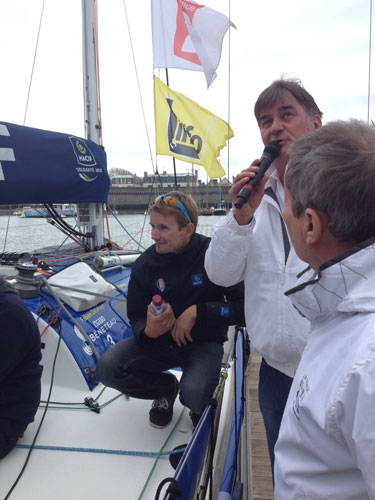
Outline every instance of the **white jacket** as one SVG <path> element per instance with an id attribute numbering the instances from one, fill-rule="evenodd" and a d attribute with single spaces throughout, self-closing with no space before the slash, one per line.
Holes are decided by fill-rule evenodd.
<path id="1" fill-rule="evenodd" d="M 375 499 L 375 237 L 367 242 L 321 266 L 317 278 L 309 270 L 310 278 L 303 277 L 296 288 L 288 292 L 294 304 L 311 322 L 311 332 L 293 383 L 286 406 L 275 451 L 275 499 L 280 500 L 362 500 Z"/>
<path id="2" fill-rule="evenodd" d="M 283 197 L 283 187 L 276 172 L 274 172 L 266 185 L 266 193 L 250 224 L 246 226 L 239 226 L 232 212 L 215 224 L 212 239 L 205 258 L 205 266 L 208 276 L 214 283 L 224 286 L 232 285 L 242 280 L 245 284 L 245 315 L 252 348 L 263 356 L 269 365 L 293 378 L 306 342 L 309 323 L 297 313 L 289 299 L 283 293 L 295 283 L 297 274 L 306 268 L 306 264 L 299 260 L 290 244 L 285 224 L 282 220 L 282 213 L 273 193 L 279 192 L 279 199 Z"/>

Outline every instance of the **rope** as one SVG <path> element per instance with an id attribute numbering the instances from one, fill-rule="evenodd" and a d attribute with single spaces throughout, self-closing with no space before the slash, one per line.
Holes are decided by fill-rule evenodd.
<path id="1" fill-rule="evenodd" d="M 155 500 L 158 500 L 163 486 L 169 482 L 170 483 L 171 483 L 167 490 L 166 494 L 170 495 L 171 500 L 173 500 L 182 496 L 182 491 L 177 480 L 172 477 L 168 477 L 170 478 L 165 478 L 159 485 L 157 491 L 156 490 Z"/>
<path id="2" fill-rule="evenodd" d="M 173 428 L 164 443 L 159 452 L 146 452 L 140 451 L 118 450 L 91 448 L 68 447 L 39 445 L 34 445 L 35 439 L 33 445 L 17 444 L 16 447 L 29 449 L 36 449 L 48 451 L 59 451 L 82 452 L 89 453 L 108 454 L 124 456 L 155 457 L 156 459 L 137 500 L 141 500 L 147 488 L 157 464 L 161 457 L 180 453 L 185 451 L 185 449 L 180 449 L 167 451 L 163 451 L 178 425 L 185 411 L 186 407 L 183 408 Z M 112 399 L 116 399 L 122 395 L 120 394 Z M 46 409 L 51 407 L 47 405 Z M 109 404 L 112 400 L 105 404 Z"/>
<path id="3" fill-rule="evenodd" d="M 127 302 L 127 300 L 121 297 L 117 297 L 111 296 L 104 294 L 99 293 L 90 291 L 85 289 L 81 289 L 69 286 L 65 286 L 56 284 L 49 283 L 49 286 L 56 288 L 60 288 L 62 289 L 74 291 L 94 296 L 101 297 L 105 299 L 112 300 L 116 300 L 120 301 Z"/>
<path id="4" fill-rule="evenodd" d="M 53 220 L 71 234 L 80 237 L 86 238 L 91 236 L 93 236 L 87 233 L 83 233 L 77 230 L 72 226 L 66 222 L 53 206 L 53 204 L 44 204 L 44 206 Z"/>
<path id="5" fill-rule="evenodd" d="M 49 409 L 68 410 L 91 411 L 92 411 L 92 408 L 87 406 L 80 402 L 60 402 L 50 401 L 49 405 Z M 111 399 L 102 404 L 97 407 L 101 410 L 122 396 L 124 395 L 120 393 Z M 41 401 L 42 404 L 39 405 L 39 408 L 43 408 L 45 401 Z M 94 398 L 96 402 L 104 390 L 104 387 L 103 389 L 97 398 Z M 52 406 L 56 404 L 58 406 Z"/>
<path id="6" fill-rule="evenodd" d="M 41 280 L 48 289 L 56 301 L 65 313 L 71 322 L 76 326 L 79 331 L 83 336 L 90 346 L 91 349 L 97 359 L 99 359 L 99 355 L 97 350 L 92 340 L 80 324 L 71 314 L 67 309 L 58 296 L 54 291 L 46 278 L 42 276 Z"/>
<path id="7" fill-rule="evenodd" d="M 143 223 L 143 227 L 142 227 L 133 235 L 136 236 L 140 233 L 142 233 L 141 236 L 142 237 L 143 232 L 144 228 L 144 224 Z M 124 249 L 132 240 L 132 238 L 130 238 L 125 244 L 121 246 L 121 249 Z"/>
<path id="8" fill-rule="evenodd" d="M 149 474 L 145 484 L 137 500 L 141 500 L 146 490 L 151 479 L 153 473 L 161 456 L 163 456 L 161 454 L 178 425 L 185 411 L 186 407 L 183 407 L 179 417 L 170 433 L 167 438 L 159 453 L 159 455 L 156 459 L 152 468 Z M 176 451 L 180 453 L 181 449 L 177 450 Z"/>
<path id="9" fill-rule="evenodd" d="M 80 452 L 86 453 L 108 454 L 128 456 L 151 457 L 169 456 L 174 454 L 181 453 L 184 449 L 166 451 L 154 452 L 140 451 L 118 450 L 109 449 L 93 448 L 73 447 L 41 445 L 34 445 L 33 448 L 38 450 L 57 451 Z M 17 444 L 16 446 L 17 448 L 30 449 L 32 445 L 22 444 Z"/>
<path id="10" fill-rule="evenodd" d="M 105 209 L 104 209 L 106 225 L 107 228 L 108 240 L 111 244 L 113 244 L 111 238 L 110 228 L 109 224 L 108 209 L 107 205 L 105 205 Z"/>
<path id="11" fill-rule="evenodd" d="M 52 368 L 51 379 L 48 396 L 47 397 L 47 403 L 44 410 L 39 424 L 31 445 L 29 447 L 29 451 L 27 455 L 26 459 L 20 472 L 4 499 L 7 500 L 11 495 L 17 485 L 23 474 L 26 469 L 28 463 L 32 452 L 36 445 L 35 444 L 40 431 L 47 413 L 48 407 L 52 392 L 55 374 L 56 362 L 60 347 L 61 343 L 62 335 L 62 328 L 60 323 L 59 332 L 59 336 L 55 353 Z"/>

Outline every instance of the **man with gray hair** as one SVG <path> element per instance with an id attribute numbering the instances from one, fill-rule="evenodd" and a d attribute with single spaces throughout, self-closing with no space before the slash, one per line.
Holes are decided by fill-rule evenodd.
<path id="1" fill-rule="evenodd" d="M 280 500 L 321 499 L 362 500 L 375 498 L 375 212 L 375 127 L 356 120 L 332 122 L 311 134 L 296 141 L 290 149 L 290 157 L 285 177 L 285 197 L 284 218 L 297 255 L 310 266 L 300 276 L 296 286 L 286 293 L 299 313 L 311 322 L 311 331 L 289 394 L 275 450 L 275 499 Z"/>
<path id="2" fill-rule="evenodd" d="M 304 266 L 292 248 L 282 216 L 284 201 L 284 174 L 289 156 L 289 148 L 295 140 L 320 127 L 322 113 L 312 97 L 298 80 L 282 79 L 274 82 L 260 94 L 253 110 L 259 126 L 262 140 L 266 146 L 270 141 L 278 141 L 282 150 L 269 169 L 270 175 L 265 175 L 247 202 L 240 208 L 235 208 L 215 225 L 212 239 L 205 258 L 205 265 L 208 276 L 216 285 L 227 286 L 245 280 L 245 315 L 252 348 L 263 356 L 259 376 L 259 406 L 263 416 L 272 468 L 274 459 L 274 450 L 285 405 L 292 380 L 306 342 L 309 322 L 300 316 L 283 293 L 286 288 L 292 286 L 296 275 Z M 257 173 L 260 160 L 254 160 L 250 166 L 238 174 L 230 191 L 231 200 L 235 202 L 240 191 Z"/>

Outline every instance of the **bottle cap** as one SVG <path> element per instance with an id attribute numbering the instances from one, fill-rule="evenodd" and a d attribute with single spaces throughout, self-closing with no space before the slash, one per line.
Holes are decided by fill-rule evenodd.
<path id="1" fill-rule="evenodd" d="M 162 297 L 161 296 L 156 294 L 152 298 L 152 303 L 156 306 L 161 306 L 163 301 Z"/>

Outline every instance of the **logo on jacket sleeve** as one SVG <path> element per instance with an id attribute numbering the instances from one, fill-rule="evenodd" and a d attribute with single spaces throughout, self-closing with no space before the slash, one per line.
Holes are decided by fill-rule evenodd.
<path id="1" fill-rule="evenodd" d="M 156 282 L 156 285 L 159 291 L 162 292 L 164 291 L 166 287 L 166 283 L 164 279 L 163 278 L 159 278 Z"/>
<path id="2" fill-rule="evenodd" d="M 227 318 L 230 317 L 230 308 L 227 306 L 222 306 L 220 309 L 220 316 Z"/>
<path id="3" fill-rule="evenodd" d="M 195 286 L 203 285 L 203 274 L 201 273 L 197 273 L 199 274 L 193 274 L 192 277 L 192 285 Z"/>
<path id="4" fill-rule="evenodd" d="M 299 384 L 299 386 L 292 404 L 293 411 L 298 420 L 300 420 L 300 414 L 301 406 L 306 394 L 309 390 L 310 389 L 307 375 L 304 375 L 301 380 Z"/>

